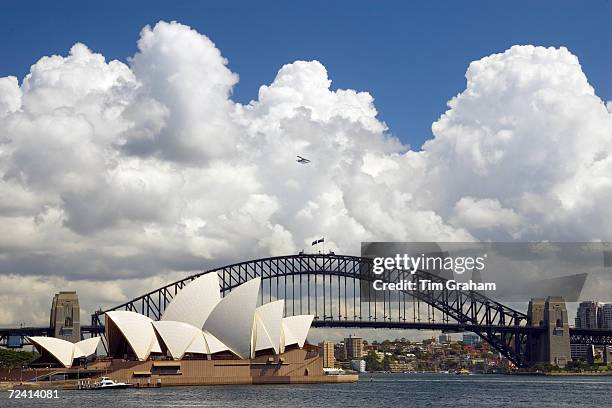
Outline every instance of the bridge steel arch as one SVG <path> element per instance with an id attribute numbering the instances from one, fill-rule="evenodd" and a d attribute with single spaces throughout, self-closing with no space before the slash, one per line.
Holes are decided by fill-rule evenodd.
<path id="1" fill-rule="evenodd" d="M 198 277 L 208 273 L 217 273 L 223 297 L 238 285 L 256 277 L 261 277 L 260 303 L 284 298 L 286 315 L 314 314 L 313 327 L 339 327 L 405 329 L 429 329 L 459 332 L 470 331 L 477 334 L 518 367 L 528 367 L 530 359 L 527 343 L 529 335 L 544 330 L 539 327 L 527 326 L 527 315 L 504 305 L 478 292 L 446 288 L 446 278 L 420 270 L 413 274 L 403 271 L 395 271 L 398 279 L 413 281 L 427 280 L 443 284 L 443 290 L 424 289 L 418 284 L 416 290 L 391 293 L 386 291 L 377 292 L 372 289 L 372 281 L 377 278 L 373 272 L 373 260 L 369 258 L 331 254 L 300 254 L 265 258 L 237 263 L 195 274 L 157 289 L 110 309 L 98 311 L 92 315 L 92 327 L 101 327 L 101 317 L 105 312 L 113 310 L 131 310 L 145 315 L 155 320 L 159 319 L 174 296 L 187 284 Z"/>

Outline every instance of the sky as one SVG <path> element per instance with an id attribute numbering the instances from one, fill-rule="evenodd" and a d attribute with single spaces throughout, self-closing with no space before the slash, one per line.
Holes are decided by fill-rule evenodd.
<path id="1" fill-rule="evenodd" d="M 0 23 L 0 168 L 0 326 L 21 322 L 45 324 L 52 294 L 60 290 L 78 290 L 84 316 L 99 307 L 110 307 L 195 272 L 243 260 L 310 250 L 310 243 L 324 235 L 327 249 L 357 255 L 361 241 L 612 241 L 612 123 L 609 3 L 591 2 L 588 9 L 575 3 L 512 3 L 512 8 L 474 3 L 462 7 L 439 2 L 427 7 L 386 3 L 377 8 L 368 3 L 307 3 L 288 6 L 239 4 L 225 9 L 189 2 L 176 4 L 138 3 L 83 7 L 80 3 L 33 7 L 4 1 Z M 313 160 L 309 165 L 297 164 L 296 154 Z M 605 282 L 597 287 L 605 294 L 612 290 Z"/>
<path id="2" fill-rule="evenodd" d="M 416 150 L 431 136 L 431 124 L 446 110 L 446 102 L 465 87 L 465 67 L 472 61 L 518 44 L 566 47 L 579 57 L 584 71 L 598 94 L 605 100 L 612 100 L 612 9 L 610 1 L 594 0 L 587 7 L 577 1 L 519 1 L 505 4 L 486 1 L 451 2 L 418 2 L 322 1 L 292 2 L 290 7 L 278 2 L 166 2 L 162 1 L 98 2 L 35 2 L 3 1 L 0 16 L 0 55 L 0 76 L 10 75 L 23 76 L 40 56 L 66 52 L 77 39 L 108 58 L 124 61 L 136 51 L 134 40 L 143 26 L 162 20 L 176 20 L 208 35 L 229 59 L 231 69 L 240 74 L 240 81 L 234 89 L 234 100 L 246 103 L 256 98 L 259 86 L 272 80 L 276 71 L 285 63 L 299 59 L 320 61 L 326 66 L 333 80 L 332 88 L 350 88 L 369 92 L 375 99 L 381 118 L 398 138 Z"/>

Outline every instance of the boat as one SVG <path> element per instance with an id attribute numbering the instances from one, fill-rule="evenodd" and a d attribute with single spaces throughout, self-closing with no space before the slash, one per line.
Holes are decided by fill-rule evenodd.
<path id="1" fill-rule="evenodd" d="M 127 388 L 132 386 L 132 384 L 121 382 L 116 382 L 113 380 L 107 377 L 102 377 L 98 382 L 94 383 L 93 387 L 91 388 L 96 389 L 122 389 Z"/>
<path id="2" fill-rule="evenodd" d="M 456 375 L 471 375 L 470 371 L 464 368 L 463 368 L 456 371 Z"/>

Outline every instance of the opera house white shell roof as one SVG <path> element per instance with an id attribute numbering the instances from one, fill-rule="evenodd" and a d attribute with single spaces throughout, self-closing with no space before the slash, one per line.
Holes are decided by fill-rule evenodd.
<path id="1" fill-rule="evenodd" d="M 260 278 L 255 278 L 237 287 L 221 300 L 213 310 L 204 325 L 205 329 L 223 342 L 235 354 L 241 358 L 245 359 L 250 357 L 255 312 L 259 292 Z"/>
<path id="2" fill-rule="evenodd" d="M 164 312 L 160 320 L 165 321 L 179 321 L 187 323 L 198 328 L 202 328 L 209 315 L 221 299 L 220 294 L 218 276 L 216 273 L 208 273 L 194 280 L 187 285 L 179 292 L 175 296 Z"/>
<path id="3" fill-rule="evenodd" d="M 282 323 L 282 343 L 281 352 L 283 352 L 286 346 L 297 344 L 300 348 L 303 347 L 307 337 L 308 332 L 314 318 L 314 315 L 297 315 L 299 316 L 294 316 L 283 318 Z"/>
<path id="4" fill-rule="evenodd" d="M 128 311 L 115 311 L 107 312 L 107 325 L 114 325 L 112 332 L 107 328 L 107 339 L 120 333 L 128 344 L 136 357 L 140 360 L 146 360 L 151 353 L 160 353 L 165 352 L 174 359 L 181 359 L 187 353 L 208 355 L 228 351 L 243 359 L 253 358 L 257 351 L 270 350 L 276 353 L 283 353 L 286 346 L 293 345 L 303 347 L 314 315 L 303 315 L 284 318 L 284 301 L 280 300 L 257 306 L 261 278 L 257 277 L 235 288 L 221 299 L 217 274 L 211 273 L 198 278 L 186 285 L 173 299 L 159 321 L 154 321 L 143 315 Z"/>
<path id="5" fill-rule="evenodd" d="M 129 344 L 136 357 L 141 361 L 146 360 L 152 352 L 161 353 L 161 349 L 156 336 L 152 325 L 153 321 L 148 317 L 141 314 L 129 311 L 111 311 L 106 313 L 107 320 L 106 325 L 114 324 Z M 109 331 L 107 327 L 107 340 Z"/>
<path id="6" fill-rule="evenodd" d="M 60 339 L 51 337 L 37 336 L 26 337 L 39 351 L 46 351 L 67 368 L 71 367 L 75 358 L 86 357 L 94 355 L 102 337 L 94 337 L 75 343 Z"/>
<path id="7" fill-rule="evenodd" d="M 171 357 L 175 359 L 181 359 L 185 353 L 202 354 L 214 354 L 223 351 L 228 351 L 229 349 L 213 335 L 187 323 L 175 321 L 152 321 L 152 325 L 166 347 Z"/>
<path id="8" fill-rule="evenodd" d="M 262 305 L 257 308 L 255 314 L 255 330 L 254 343 L 255 347 L 252 348 L 252 357 L 254 357 L 255 352 L 268 349 L 272 349 L 277 353 L 281 353 L 282 325 L 284 310 L 284 300 L 279 300 Z"/>

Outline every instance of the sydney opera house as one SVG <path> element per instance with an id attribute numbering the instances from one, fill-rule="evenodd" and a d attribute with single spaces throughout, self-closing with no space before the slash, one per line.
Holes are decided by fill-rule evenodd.
<path id="1" fill-rule="evenodd" d="M 325 376 L 317 348 L 305 343 L 314 315 L 284 316 L 284 301 L 280 300 L 258 305 L 260 278 L 255 278 L 235 288 L 222 299 L 217 274 L 211 273 L 195 279 L 176 294 L 158 322 L 133 311 L 113 311 L 105 313 L 105 334 L 108 356 L 92 361 L 88 368 L 91 372 L 103 369 L 105 374 L 119 380 L 142 386 L 205 384 L 317 382 L 337 382 L 343 379 Z M 101 338 L 95 337 L 75 343 L 55 338 L 41 337 L 29 337 L 30 341 L 47 361 L 52 361 L 68 369 L 79 359 L 88 358 L 95 354 Z"/>

